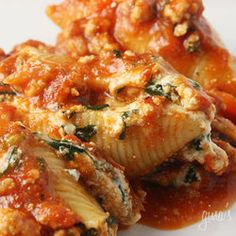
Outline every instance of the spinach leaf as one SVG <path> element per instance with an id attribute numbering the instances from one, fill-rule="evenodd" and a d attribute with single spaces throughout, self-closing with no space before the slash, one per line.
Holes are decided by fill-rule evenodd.
<path id="1" fill-rule="evenodd" d="M 155 81 L 154 81 L 151 79 L 147 85 L 145 89 L 145 91 L 149 94 L 155 96 L 153 95 L 161 96 L 165 96 L 163 89 L 163 86 L 159 84 Z"/>
<path id="2" fill-rule="evenodd" d="M 110 228 L 112 225 L 116 225 L 117 223 L 116 217 L 115 219 L 113 216 L 109 216 L 106 220 L 107 223 Z"/>
<path id="3" fill-rule="evenodd" d="M 114 51 L 113 49 L 113 52 L 116 58 L 122 57 L 121 56 L 121 52 L 119 50 L 115 49 Z"/>
<path id="4" fill-rule="evenodd" d="M 120 135 L 119 134 L 119 139 L 122 140 L 124 140 L 126 136 L 126 131 L 128 127 L 126 121 L 127 118 L 132 114 L 138 112 L 138 110 L 136 109 L 132 109 L 134 110 L 126 111 L 121 115 L 121 117 L 123 121 L 123 129 Z"/>
<path id="5" fill-rule="evenodd" d="M 97 131 L 96 127 L 93 125 L 88 125 L 88 126 L 81 128 L 77 128 L 75 134 L 77 137 L 83 141 L 88 142 L 95 134 L 96 136 Z"/>
<path id="6" fill-rule="evenodd" d="M 201 85 L 200 87 L 199 83 L 195 82 L 197 81 L 190 80 L 189 81 L 193 87 L 197 90 L 200 90 L 201 89 Z"/>
<path id="7" fill-rule="evenodd" d="M 85 106 L 88 108 L 86 109 L 95 110 L 102 110 L 110 106 L 107 104 L 103 104 L 101 105 L 89 105 Z"/>
<path id="8" fill-rule="evenodd" d="M 203 138 L 197 138 L 199 139 L 194 139 L 191 143 L 191 147 L 198 151 L 201 151 L 202 149 L 201 145 L 202 139 Z"/>
<path id="9" fill-rule="evenodd" d="M 155 81 L 151 78 L 149 82 L 146 86 L 145 88 L 145 92 L 153 96 L 162 96 L 166 98 L 171 101 L 172 99 L 172 95 L 178 96 L 178 94 L 175 88 L 177 88 L 176 87 L 168 83 L 169 84 L 163 85 L 159 84 L 157 80 L 155 80 Z M 167 91 L 169 92 L 166 92 Z"/>
<path id="10" fill-rule="evenodd" d="M 193 183 L 194 182 L 198 181 L 198 179 L 195 166 L 191 165 L 190 165 L 187 172 L 185 177 L 184 179 L 184 183 L 189 184 Z"/>
<path id="11" fill-rule="evenodd" d="M 198 50 L 196 49 L 198 49 L 200 45 L 200 41 L 196 41 L 194 42 L 190 42 L 186 43 L 187 47 L 186 45 L 187 49 L 187 51 L 190 53 L 194 53 L 194 52 Z"/>
<path id="12" fill-rule="evenodd" d="M 126 87 L 127 86 L 122 86 L 124 87 L 120 87 L 118 90 L 117 88 L 117 94 L 121 93 Z"/>
<path id="13" fill-rule="evenodd" d="M 124 140 L 126 136 L 126 134 L 127 126 L 125 122 L 124 121 L 124 126 L 122 131 L 119 136 L 119 140 Z"/>
<path id="14" fill-rule="evenodd" d="M 0 170 L 0 176 L 1 176 L 7 172 L 10 168 L 14 168 L 19 167 L 20 163 L 20 160 L 21 154 L 18 149 L 18 148 L 14 146 L 10 148 L 8 152 L 7 152 L 5 156 L 4 163 L 1 165 Z"/>
<path id="15" fill-rule="evenodd" d="M 81 232 L 81 236 L 98 236 L 99 234 L 97 230 L 93 228 L 89 229 L 87 229 L 85 225 L 81 223 L 78 223 L 74 226 L 78 228 L 79 228 Z"/>
<path id="16" fill-rule="evenodd" d="M 74 154 L 77 153 L 84 153 L 88 154 L 86 148 L 73 143 L 67 140 L 58 140 L 52 139 L 47 136 L 37 133 L 35 133 L 35 136 L 44 141 L 50 146 L 58 151 L 66 157 L 66 160 L 73 160 L 74 158 Z"/>

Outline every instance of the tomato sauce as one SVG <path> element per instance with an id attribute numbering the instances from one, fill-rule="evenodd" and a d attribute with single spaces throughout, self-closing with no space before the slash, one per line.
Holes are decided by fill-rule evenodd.
<path id="1" fill-rule="evenodd" d="M 37 222 L 38 222 L 47 228 L 48 227 L 53 229 L 70 227 L 80 221 L 79 217 L 69 209 L 61 198 L 56 195 L 53 187 L 47 166 L 43 158 L 39 157 L 32 151 L 32 147 L 36 148 L 43 148 L 42 144 L 39 144 L 38 141 L 23 128 L 14 123 L 8 122 L 6 135 L 1 137 L 0 148 L 0 152 L 1 156 L 5 155 L 13 155 L 8 159 L 0 163 L 3 165 L 11 159 L 11 163 L 4 169 L 0 177 L 0 181 L 2 184 L 0 190 L 0 208 L 8 208 L 17 209 L 25 213 L 27 216 L 35 218 Z M 16 148 L 10 152 L 9 146 Z"/>
<path id="2" fill-rule="evenodd" d="M 188 226 L 201 220 L 207 215 L 203 213 L 212 213 L 224 211 L 230 208 L 236 200 L 236 172 L 232 172 L 223 176 L 208 175 L 208 184 L 199 189 L 197 189 L 186 187 L 179 188 L 169 187 L 163 187 L 145 184 L 144 189 L 147 193 L 146 200 L 144 206 L 145 210 L 142 215 L 141 223 L 148 226 L 161 229 L 172 230 Z"/>

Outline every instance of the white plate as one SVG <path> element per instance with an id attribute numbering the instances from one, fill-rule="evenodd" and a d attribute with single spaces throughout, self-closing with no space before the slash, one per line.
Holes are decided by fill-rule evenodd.
<path id="1" fill-rule="evenodd" d="M 54 43 L 56 36 L 59 30 L 45 15 L 44 10 L 46 6 L 52 3 L 58 3 L 62 0 L 0 0 L 0 47 L 8 51 L 15 45 L 26 40 L 31 38 L 41 40 L 50 43 Z M 211 234 L 215 236 L 231 236 L 236 235 L 236 206 L 235 206 L 223 215 L 218 212 L 218 218 L 207 223 L 201 222 L 183 229 L 172 231 L 162 231 L 139 225 L 134 226 L 128 230 L 119 233 L 119 236 L 181 236 L 207 236 Z M 236 34 L 235 30 L 236 14 L 236 0 L 230 0 L 219 1 L 214 0 L 205 0 L 204 2 L 206 9 L 204 14 L 218 32 L 228 48 L 236 55 Z"/>

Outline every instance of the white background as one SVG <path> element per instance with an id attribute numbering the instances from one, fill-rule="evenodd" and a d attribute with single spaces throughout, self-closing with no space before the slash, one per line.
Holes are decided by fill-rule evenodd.
<path id="1" fill-rule="evenodd" d="M 56 34 L 59 30 L 45 15 L 45 9 L 47 5 L 61 2 L 61 0 L 0 0 L 0 47 L 4 48 L 8 52 L 14 45 L 30 38 L 37 39 L 50 43 L 54 42 Z M 205 7 L 205 15 L 214 27 L 220 34 L 227 47 L 235 54 L 236 54 L 236 5 L 236 0 L 203 0 Z"/>
<path id="2" fill-rule="evenodd" d="M 56 35 L 59 30 L 45 15 L 45 9 L 48 4 L 61 2 L 61 0 L 0 0 L 0 47 L 1 47 L 8 52 L 15 45 L 31 38 L 41 40 L 53 44 L 55 40 Z M 205 5 L 205 15 L 207 18 L 218 32 L 228 48 L 236 55 L 236 0 L 203 0 Z M 229 213 L 232 218 L 231 221 L 227 220 L 220 222 L 215 221 L 209 224 L 206 231 L 201 231 L 199 228 L 199 223 L 185 229 L 174 231 L 160 231 L 148 228 L 138 225 L 129 230 L 118 234 L 121 236 L 152 236 L 156 235 L 163 236 L 206 236 L 210 235 L 215 236 L 232 236 L 236 235 L 236 206 Z"/>

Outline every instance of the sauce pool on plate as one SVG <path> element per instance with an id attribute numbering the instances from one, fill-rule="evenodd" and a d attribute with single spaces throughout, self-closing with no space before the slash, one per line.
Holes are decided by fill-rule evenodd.
<path id="1" fill-rule="evenodd" d="M 205 183 L 204 187 L 197 189 L 186 187 L 177 188 L 171 187 L 165 187 L 149 185 L 145 184 L 144 189 L 147 193 L 146 200 L 144 206 L 145 210 L 142 215 L 141 223 L 155 228 L 172 230 L 185 227 L 203 219 L 211 214 L 216 214 L 230 208 L 236 200 L 236 172 L 232 172 L 223 176 L 209 175 L 207 186 Z"/>

